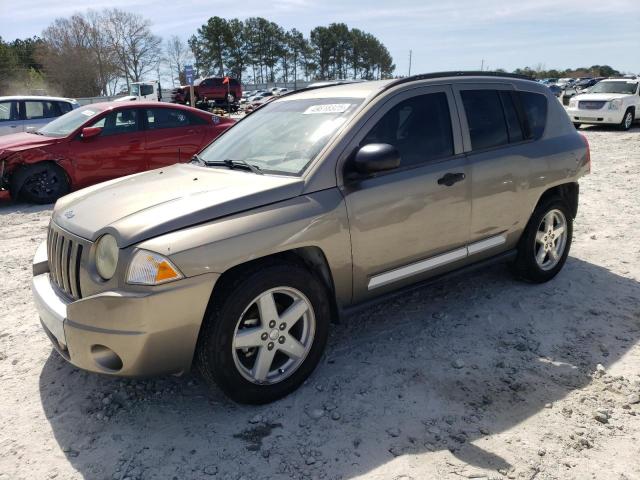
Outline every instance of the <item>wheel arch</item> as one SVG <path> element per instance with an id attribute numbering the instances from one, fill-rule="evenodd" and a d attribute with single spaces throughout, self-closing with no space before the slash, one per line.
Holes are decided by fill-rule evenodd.
<path id="1" fill-rule="evenodd" d="M 331 308 L 332 318 L 337 321 L 339 311 L 332 271 L 326 256 L 322 249 L 317 246 L 304 246 L 278 252 L 244 262 L 233 266 L 223 272 L 213 288 L 210 302 L 215 301 L 218 292 L 224 289 L 225 285 L 234 278 L 267 266 L 280 263 L 296 263 L 305 267 L 322 282 L 326 289 Z"/>
<path id="2" fill-rule="evenodd" d="M 30 168 L 47 164 L 51 165 L 64 173 L 70 189 L 73 188 L 72 179 L 67 170 L 58 162 L 54 160 L 40 160 L 40 161 L 25 163 L 21 163 L 16 166 L 10 174 L 9 179 L 9 188 L 12 200 L 17 200 L 27 177 L 27 174 Z"/>
<path id="3" fill-rule="evenodd" d="M 577 216 L 579 199 L 579 184 L 576 182 L 569 182 L 552 187 L 543 192 L 543 193 L 536 204 L 533 211 L 543 202 L 553 197 L 559 197 L 567 203 L 573 219 Z"/>

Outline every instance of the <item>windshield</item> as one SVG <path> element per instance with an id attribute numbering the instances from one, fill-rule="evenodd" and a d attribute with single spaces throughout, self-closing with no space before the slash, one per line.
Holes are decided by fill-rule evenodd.
<path id="1" fill-rule="evenodd" d="M 626 94 L 635 94 L 639 82 L 611 81 L 601 81 L 592 87 L 589 93 L 603 93 Z"/>
<path id="2" fill-rule="evenodd" d="M 89 119 L 100 113 L 102 109 L 87 106 L 76 109 L 59 117 L 38 130 L 39 134 L 51 137 L 64 137 L 73 132 L 82 125 Z"/>
<path id="3" fill-rule="evenodd" d="M 238 123 L 208 147 L 199 155 L 204 161 L 219 162 L 227 160 L 244 161 L 258 167 L 264 172 L 300 176 L 342 124 L 351 118 L 363 99 L 353 98 L 326 98 L 297 100 L 278 101 L 268 104 Z"/>

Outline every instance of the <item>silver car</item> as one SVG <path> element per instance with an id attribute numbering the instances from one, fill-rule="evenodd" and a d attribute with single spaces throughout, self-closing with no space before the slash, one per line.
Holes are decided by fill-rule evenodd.
<path id="1" fill-rule="evenodd" d="M 45 125 L 55 118 L 79 107 L 79 105 L 75 100 L 67 98 L 40 96 L 2 96 L 0 99 L 0 136 L 15 133 L 25 132 L 31 129 L 35 130 Z"/>
<path id="2" fill-rule="evenodd" d="M 332 321 L 357 306 L 447 274 L 495 262 L 509 262 L 515 275 L 530 282 L 548 282 L 562 269 L 571 246 L 573 221 L 578 209 L 578 179 L 590 170 L 589 147 L 546 86 L 517 76 L 459 72 L 314 88 L 280 96 L 234 125 L 187 164 L 178 164 L 96 185 L 61 198 L 55 206 L 46 242 L 37 250 L 33 265 L 33 295 L 45 331 L 60 354 L 79 368 L 110 375 L 132 376 L 187 372 L 196 364 L 207 381 L 217 384 L 236 401 L 252 403 L 270 402 L 292 392 L 311 374 L 321 358 Z"/>

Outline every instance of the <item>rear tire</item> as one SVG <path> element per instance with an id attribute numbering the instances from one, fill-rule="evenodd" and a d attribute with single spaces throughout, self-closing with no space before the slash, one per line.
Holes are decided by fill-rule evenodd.
<path id="1" fill-rule="evenodd" d="M 512 271 L 519 278 L 536 283 L 542 283 L 550 280 L 557 275 L 565 263 L 571 246 L 573 229 L 573 219 L 566 203 L 558 197 L 552 197 L 543 201 L 536 207 L 520 240 L 516 259 L 512 265 Z"/>
<path id="2" fill-rule="evenodd" d="M 630 129 L 633 124 L 634 120 L 634 113 L 633 111 L 630 107 L 625 113 L 619 127 L 621 130 L 626 131 Z"/>
<path id="3" fill-rule="evenodd" d="M 196 354 L 198 366 L 205 380 L 210 384 L 215 384 L 236 402 L 252 404 L 268 403 L 288 395 L 300 386 L 317 366 L 326 345 L 330 320 L 330 311 L 326 288 L 307 268 L 296 263 L 273 262 L 241 271 L 224 280 L 214 293 L 201 330 Z"/>
<path id="4" fill-rule="evenodd" d="M 66 174 L 63 169 L 51 163 L 47 163 L 43 162 L 29 166 L 17 172 L 12 180 L 12 196 L 15 198 L 21 198 L 30 203 L 41 204 L 48 204 L 53 203 L 59 198 L 65 195 L 69 192 L 69 182 Z"/>
<path id="5" fill-rule="evenodd" d="M 581 124 L 579 123 L 573 123 L 573 127 L 574 126 L 576 130 L 580 128 L 581 126 Z"/>

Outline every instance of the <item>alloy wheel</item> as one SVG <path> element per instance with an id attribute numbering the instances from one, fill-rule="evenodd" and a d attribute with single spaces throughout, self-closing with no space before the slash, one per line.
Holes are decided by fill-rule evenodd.
<path id="1" fill-rule="evenodd" d="M 534 251 L 536 262 L 539 267 L 545 271 L 553 269 L 559 262 L 564 252 L 567 242 L 567 222 L 563 212 L 557 209 L 552 209 L 543 218 L 536 233 Z"/>
<path id="2" fill-rule="evenodd" d="M 274 384 L 282 381 L 294 373 L 304 361 L 313 344 L 316 326 L 313 308 L 310 302 L 302 292 L 289 287 L 276 287 L 261 294 L 252 301 L 240 316 L 235 329 L 232 345 L 233 358 L 236 367 L 243 377 L 255 384 Z"/>

